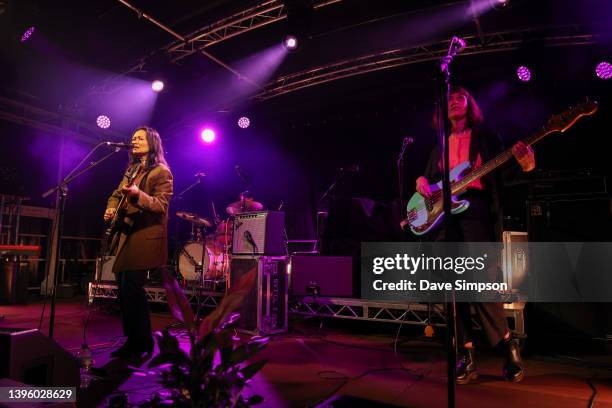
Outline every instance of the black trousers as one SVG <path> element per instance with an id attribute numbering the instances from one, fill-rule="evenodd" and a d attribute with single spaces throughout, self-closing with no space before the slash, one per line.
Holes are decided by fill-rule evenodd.
<path id="1" fill-rule="evenodd" d="M 490 198 L 486 192 L 468 190 L 461 198 L 469 200 L 470 206 L 466 212 L 451 216 L 451 235 L 449 241 L 454 242 L 491 242 L 495 241 L 494 225 L 491 213 Z M 471 307 L 475 312 L 476 316 L 491 345 L 495 347 L 509 330 L 502 303 L 472 303 L 458 302 L 456 306 L 457 316 L 457 344 L 462 345 L 475 340 L 471 318 Z M 435 236 L 435 241 L 445 241 L 445 227 L 443 223 Z"/>
<path id="2" fill-rule="evenodd" d="M 123 331 L 130 345 L 137 347 L 145 347 L 153 341 L 151 331 L 150 314 L 149 307 L 144 286 L 147 281 L 147 270 L 138 270 L 136 271 L 123 271 L 116 274 L 118 286 L 119 299 L 122 317 Z"/>

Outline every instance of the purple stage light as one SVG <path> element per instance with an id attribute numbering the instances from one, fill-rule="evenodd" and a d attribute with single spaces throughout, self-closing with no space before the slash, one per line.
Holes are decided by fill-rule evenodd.
<path id="1" fill-rule="evenodd" d="M 296 37 L 292 35 L 287 35 L 284 40 L 284 45 L 287 49 L 291 51 L 294 50 L 298 47 L 298 41 Z"/>
<path id="2" fill-rule="evenodd" d="M 607 80 L 611 78 L 612 78 L 612 64 L 606 61 L 601 61 L 596 67 L 596 74 L 600 79 Z"/>
<path id="3" fill-rule="evenodd" d="M 528 67 L 524 66 L 519 66 L 517 70 L 517 75 L 520 80 L 524 82 L 526 82 L 530 81 L 531 77 L 531 73 Z"/>
<path id="4" fill-rule="evenodd" d="M 200 136 L 202 141 L 206 143 L 212 143 L 215 139 L 216 136 L 214 131 L 210 128 L 206 128 L 201 132 Z"/>
<path id="5" fill-rule="evenodd" d="M 22 43 L 30 39 L 35 31 L 35 27 L 33 26 L 30 27 L 26 29 L 22 35 L 20 40 Z"/>
<path id="6" fill-rule="evenodd" d="M 104 115 L 99 115 L 96 120 L 96 122 L 97 126 L 103 129 L 107 129 L 110 127 L 111 123 L 110 119 L 108 116 Z"/>
<path id="7" fill-rule="evenodd" d="M 164 83 L 160 80 L 156 80 L 152 82 L 151 86 L 152 90 L 156 92 L 160 92 L 162 91 L 164 87 Z"/>
<path id="8" fill-rule="evenodd" d="M 238 123 L 237 121 L 239 127 L 243 129 L 245 129 L 249 127 L 250 123 L 250 119 L 247 117 L 241 117 L 240 119 L 239 117 Z"/>

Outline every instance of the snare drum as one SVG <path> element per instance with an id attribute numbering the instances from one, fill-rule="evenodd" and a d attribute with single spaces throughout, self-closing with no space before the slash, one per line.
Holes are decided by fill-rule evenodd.
<path id="1" fill-rule="evenodd" d="M 179 273 L 185 281 L 197 281 L 201 282 L 203 280 L 202 271 L 208 271 L 210 262 L 213 257 L 212 251 L 207 248 L 204 251 L 205 248 L 202 242 L 193 242 L 193 241 L 185 244 L 180 250 L 178 262 Z"/>

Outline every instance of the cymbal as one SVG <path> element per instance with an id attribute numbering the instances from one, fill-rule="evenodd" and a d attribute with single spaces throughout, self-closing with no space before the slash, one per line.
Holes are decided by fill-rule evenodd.
<path id="1" fill-rule="evenodd" d="M 243 201 L 237 201 L 231 204 L 226 208 L 226 212 L 231 215 L 234 215 L 238 213 L 257 211 L 263 210 L 263 204 L 255 201 L 249 200 Z"/>
<path id="2" fill-rule="evenodd" d="M 176 211 L 176 216 L 182 219 L 190 222 L 197 225 L 201 225 L 207 227 L 205 228 L 209 228 L 212 227 L 212 223 L 206 219 L 194 213 L 187 212 L 183 211 L 178 211 L 177 213 Z"/>

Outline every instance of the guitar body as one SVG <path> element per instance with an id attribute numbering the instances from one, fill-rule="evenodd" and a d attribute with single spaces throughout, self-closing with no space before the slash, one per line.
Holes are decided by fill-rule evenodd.
<path id="1" fill-rule="evenodd" d="M 442 180 L 437 183 L 430 186 L 432 194 L 430 200 L 426 200 L 420 193 L 414 193 L 407 205 L 407 216 L 406 221 L 411 231 L 418 236 L 425 235 L 440 224 L 444 215 L 443 207 L 442 184 Z M 464 175 L 469 172 L 471 166 L 468 160 L 461 163 L 450 171 L 449 176 L 451 183 L 461 180 Z M 457 214 L 466 211 L 469 207 L 469 201 L 465 200 L 458 200 L 457 196 L 451 196 L 451 214 Z"/>

